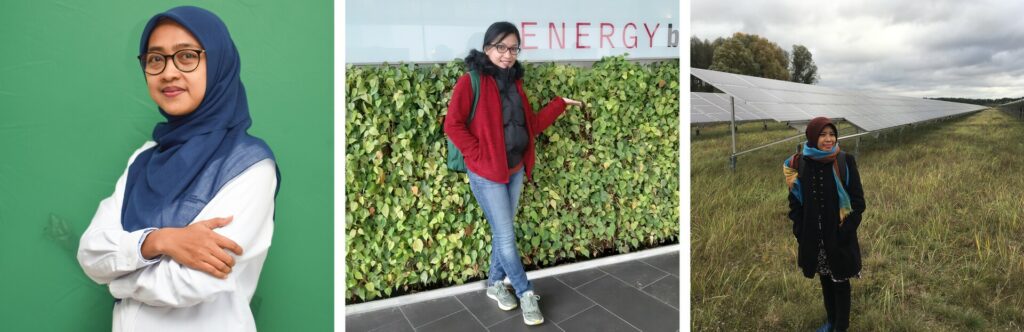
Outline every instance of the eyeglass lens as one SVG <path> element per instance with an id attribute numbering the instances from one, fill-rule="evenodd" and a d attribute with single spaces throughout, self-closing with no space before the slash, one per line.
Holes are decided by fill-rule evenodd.
<path id="1" fill-rule="evenodd" d="M 156 53 L 147 53 L 144 59 L 144 63 L 145 71 L 150 74 L 157 74 L 162 73 L 166 66 L 167 58 L 171 58 L 178 70 L 184 72 L 189 72 L 193 71 L 198 67 L 200 56 L 198 50 L 180 50 L 171 55 L 167 55 Z"/>
<path id="2" fill-rule="evenodd" d="M 508 51 L 511 51 L 514 55 L 519 53 L 520 49 L 519 47 L 511 48 L 503 44 L 495 44 L 494 46 L 499 53 L 504 53 Z"/>

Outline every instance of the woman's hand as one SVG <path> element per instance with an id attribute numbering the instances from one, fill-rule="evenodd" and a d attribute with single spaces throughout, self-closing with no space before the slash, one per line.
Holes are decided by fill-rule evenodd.
<path id="1" fill-rule="evenodd" d="M 229 250 L 237 255 L 242 255 L 242 248 L 235 242 L 213 231 L 214 229 L 223 227 L 229 224 L 234 217 L 214 218 L 194 223 L 184 228 L 164 228 L 153 231 L 146 238 L 142 246 L 142 255 L 147 259 L 151 259 L 161 255 L 167 255 L 177 262 L 188 267 L 207 273 L 215 277 L 223 279 L 230 273 L 235 261 L 225 250 Z"/>
<path id="2" fill-rule="evenodd" d="M 565 98 L 563 97 L 562 99 L 566 104 L 578 106 L 582 107 L 583 106 L 583 102 L 574 100 L 573 99 Z"/>

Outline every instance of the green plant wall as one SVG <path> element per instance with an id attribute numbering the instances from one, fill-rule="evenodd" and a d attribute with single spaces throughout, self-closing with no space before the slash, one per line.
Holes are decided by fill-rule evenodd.
<path id="1" fill-rule="evenodd" d="M 333 241 L 333 176 L 332 153 L 333 94 L 332 3 L 328 1 L 287 2 L 255 0 L 241 2 L 68 1 L 5 0 L 0 8 L 0 144 L 0 331 L 110 331 L 113 300 L 105 286 L 95 284 L 84 275 L 75 258 L 79 238 L 91 220 L 100 200 L 110 195 L 132 152 L 150 137 L 153 126 L 163 119 L 149 96 L 136 57 L 142 28 L 150 16 L 179 5 L 199 5 L 216 13 L 227 23 L 242 58 L 242 79 L 246 87 L 253 125 L 249 132 L 267 141 L 277 156 L 282 178 L 277 204 L 274 240 L 251 305 L 260 331 L 330 331 L 333 327 Z"/>
<path id="2" fill-rule="evenodd" d="M 535 110 L 541 108 L 555 95 L 582 100 L 590 106 L 584 111 L 573 106 L 538 138 L 534 183 L 525 186 L 516 220 L 518 244 L 528 266 L 540 267 L 616 252 L 625 252 L 675 240 L 679 231 L 678 160 L 679 61 L 641 65 L 611 56 L 586 69 L 562 64 L 526 64 L 525 89 Z M 445 163 L 446 147 L 443 120 L 455 81 L 465 71 L 463 63 L 456 61 L 443 65 L 347 66 L 346 84 L 346 282 L 348 302 L 368 300 L 442 285 L 462 283 L 487 276 L 490 246 L 489 227 L 471 193 L 466 175 L 447 171 Z"/>

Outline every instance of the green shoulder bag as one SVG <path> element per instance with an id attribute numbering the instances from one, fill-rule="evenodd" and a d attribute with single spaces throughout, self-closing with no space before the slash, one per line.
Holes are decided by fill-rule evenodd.
<path id="1" fill-rule="evenodd" d="M 463 154 L 455 145 L 450 138 L 447 138 L 447 166 L 450 170 L 463 173 L 467 172 Z M 471 80 L 474 97 L 472 110 L 469 116 L 468 122 L 471 123 L 475 115 L 477 104 L 479 97 L 479 77 L 477 72 L 472 69 L 469 73 Z"/>

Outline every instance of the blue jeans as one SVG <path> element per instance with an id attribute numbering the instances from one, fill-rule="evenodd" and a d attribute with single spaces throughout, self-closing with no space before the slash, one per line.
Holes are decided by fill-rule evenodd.
<path id="1" fill-rule="evenodd" d="M 467 171 L 471 189 L 485 216 L 490 226 L 492 238 L 492 245 L 489 276 L 487 283 L 488 287 L 502 281 L 507 276 L 516 292 L 517 297 L 521 297 L 524 292 L 532 290 L 532 285 L 527 278 L 517 247 L 515 236 L 514 220 L 523 186 L 524 169 L 510 176 L 508 185 L 491 181 L 476 174 L 471 171 Z"/>

